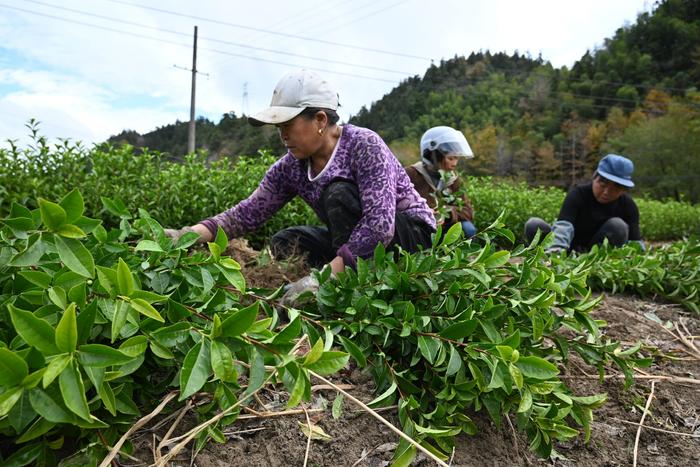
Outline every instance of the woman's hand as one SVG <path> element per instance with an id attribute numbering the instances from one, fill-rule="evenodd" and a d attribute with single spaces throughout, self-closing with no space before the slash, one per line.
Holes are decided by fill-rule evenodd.
<path id="1" fill-rule="evenodd" d="M 337 256 L 328 264 L 331 268 L 332 274 L 335 275 L 343 271 L 344 271 L 345 266 L 343 258 L 341 256 Z"/>
<path id="2" fill-rule="evenodd" d="M 181 236 L 185 234 L 191 232 L 196 232 L 199 236 L 198 243 L 208 242 L 213 240 L 213 236 L 211 232 L 203 224 L 197 224 L 193 226 L 187 226 L 180 229 L 164 229 L 164 233 L 173 240 L 173 243 L 177 243 Z"/>

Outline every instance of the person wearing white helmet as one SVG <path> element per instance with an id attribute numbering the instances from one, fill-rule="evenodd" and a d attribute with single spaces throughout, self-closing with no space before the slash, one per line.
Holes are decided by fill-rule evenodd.
<path id="1" fill-rule="evenodd" d="M 424 198 L 436 214 L 436 219 L 443 224 L 443 229 L 447 229 L 456 223 L 461 223 L 465 236 L 470 237 L 474 236 L 477 231 L 473 221 L 473 209 L 470 201 L 465 192 L 459 193 L 462 187 L 459 177 L 454 171 L 460 157 L 472 158 L 474 155 L 463 133 L 453 128 L 446 126 L 437 126 L 426 131 L 423 135 L 420 142 L 421 160 L 405 169 L 418 193 Z"/>

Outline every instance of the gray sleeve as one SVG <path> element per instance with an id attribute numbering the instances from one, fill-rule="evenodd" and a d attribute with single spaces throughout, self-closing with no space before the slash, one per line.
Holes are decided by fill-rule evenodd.
<path id="1" fill-rule="evenodd" d="M 554 240 L 550 248 L 559 248 L 568 250 L 570 248 L 574 235 L 574 226 L 571 222 L 563 220 L 557 220 L 552 227 L 552 231 L 554 235 Z"/>

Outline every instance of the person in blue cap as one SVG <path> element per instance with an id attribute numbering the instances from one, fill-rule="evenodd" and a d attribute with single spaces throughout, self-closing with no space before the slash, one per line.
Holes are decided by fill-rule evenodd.
<path id="1" fill-rule="evenodd" d="M 622 246 L 629 241 L 637 241 L 644 249 L 639 224 L 639 212 L 636 204 L 627 191 L 634 186 L 632 179 L 634 165 L 630 159 L 616 154 L 609 154 L 600 160 L 592 181 L 575 187 L 569 191 L 560 210 L 558 218 L 551 226 L 541 218 L 533 217 L 525 223 L 525 236 L 529 244 L 539 229 L 543 235 L 554 232 L 554 241 L 546 252 L 553 253 L 565 250 L 578 252 L 587 251 L 594 245 L 603 243 L 606 238 L 610 244 L 617 247 Z"/>

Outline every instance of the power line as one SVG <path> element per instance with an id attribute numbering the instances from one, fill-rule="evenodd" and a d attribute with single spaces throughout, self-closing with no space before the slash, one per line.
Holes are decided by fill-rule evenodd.
<path id="1" fill-rule="evenodd" d="M 317 33 L 318 34 L 324 34 L 324 33 L 336 30 L 365 19 L 392 8 L 407 2 L 409 0 L 402 0 L 393 4 L 392 4 L 368 14 L 341 24 L 332 26 L 333 27 L 328 28 Z"/>
<path id="2" fill-rule="evenodd" d="M 396 80 L 392 80 L 327 69 L 307 66 L 256 57 L 249 56 L 216 49 L 199 47 L 199 49 L 219 54 L 225 55 L 257 61 L 299 68 L 304 68 L 334 74 L 396 84 Z M 4 4 L 0 4 L 1 7 L 58 20 L 93 28 L 117 33 L 154 41 L 190 48 L 190 45 L 153 37 L 131 32 L 121 30 L 104 26 L 100 26 L 93 24 L 52 15 L 10 6 Z"/>
<path id="3" fill-rule="evenodd" d="M 133 3 L 122 0 L 105 0 L 105 1 L 158 12 L 171 15 L 193 19 L 236 28 L 266 33 L 268 34 L 291 38 L 313 42 L 317 44 L 321 43 L 358 50 L 389 55 L 428 61 L 432 59 L 428 57 L 420 56 L 409 54 L 347 44 L 330 41 L 318 38 L 314 38 L 291 34 L 283 33 L 262 28 L 258 28 L 199 16 L 186 14 L 158 8 Z"/>
<path id="4" fill-rule="evenodd" d="M 364 11 L 369 7 L 374 6 L 383 0 L 370 0 L 360 4 L 357 4 L 361 2 L 350 3 L 350 9 L 346 11 L 343 11 L 339 8 L 333 11 L 334 15 L 329 17 L 322 18 L 321 20 L 305 26 L 305 32 L 314 36 L 322 35 L 324 32 L 317 32 L 318 28 L 322 28 L 330 24 L 333 25 L 330 30 L 338 29 L 341 25 L 339 22 L 344 20 L 356 13 Z"/>
<path id="5" fill-rule="evenodd" d="M 290 52 L 259 47 L 208 37 L 200 36 L 199 39 L 207 40 L 213 42 L 272 53 L 308 59 L 318 61 L 378 71 L 403 75 L 410 75 L 410 72 L 372 66 L 317 57 Z M 36 0 L 25 0 L 25 2 L 34 3 L 40 5 L 104 20 L 137 27 L 187 37 L 189 37 L 189 34 L 178 31 L 156 27 L 139 23 L 84 11 L 65 7 Z"/>
<path id="6" fill-rule="evenodd" d="M 268 29 L 273 30 L 280 28 L 286 29 L 287 25 L 299 22 L 303 19 L 309 17 L 309 15 L 314 16 L 318 15 L 320 12 L 324 12 L 329 9 L 336 8 L 332 0 L 324 1 L 320 7 L 312 6 L 312 7 L 297 13 L 291 16 L 287 16 L 283 19 L 277 21 L 268 27 Z M 252 33 L 242 40 L 248 44 L 266 36 L 266 33 Z"/>

